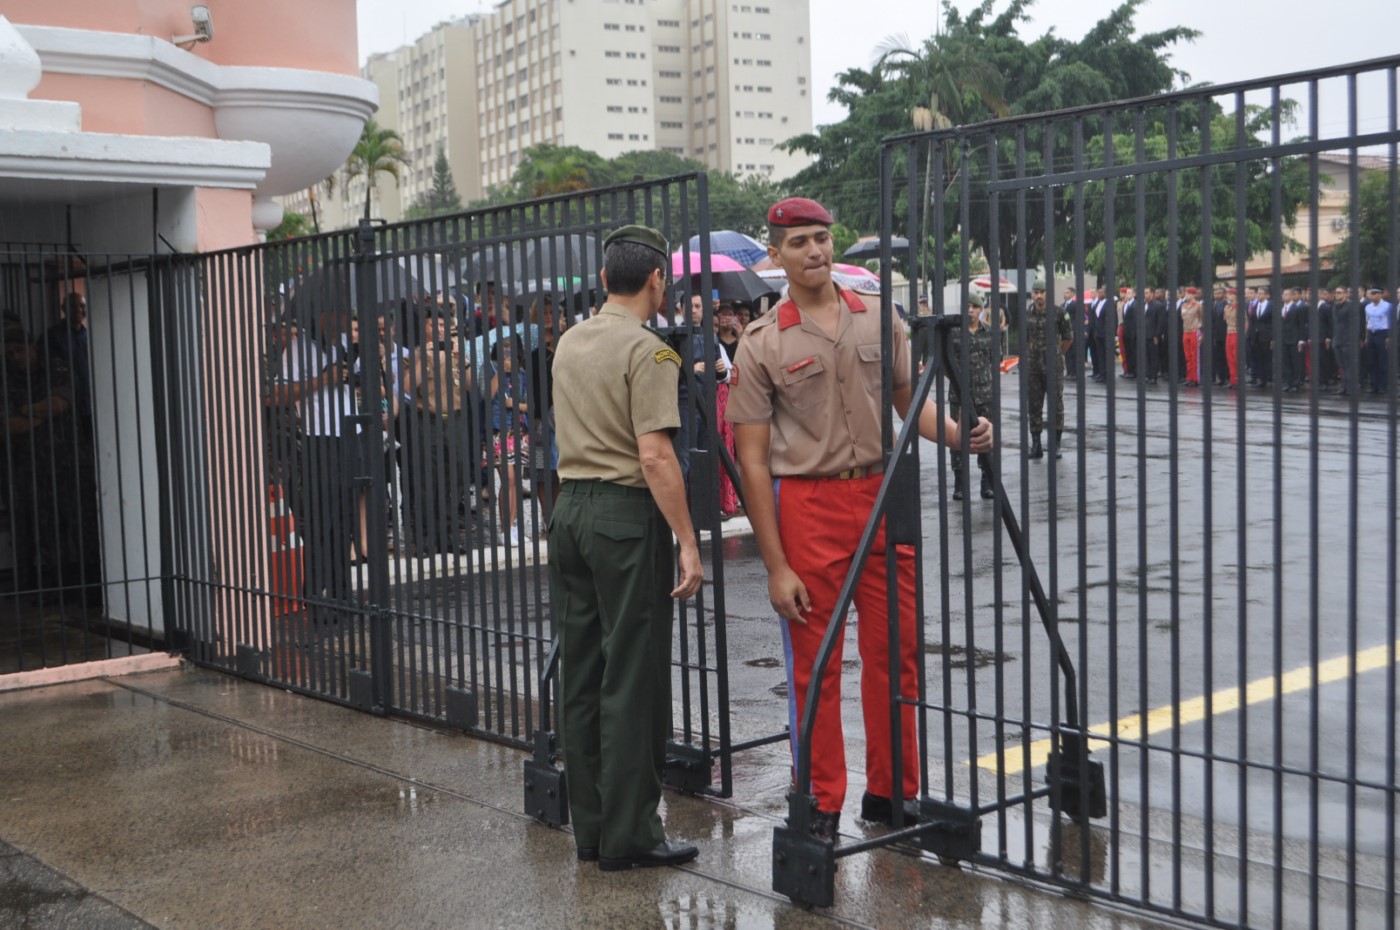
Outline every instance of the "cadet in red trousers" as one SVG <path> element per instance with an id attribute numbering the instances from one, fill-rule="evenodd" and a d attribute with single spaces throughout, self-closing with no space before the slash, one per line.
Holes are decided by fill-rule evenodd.
<path id="1" fill-rule="evenodd" d="M 737 384 L 732 383 L 727 418 L 733 423 L 748 512 L 767 571 L 770 601 L 781 618 L 789 688 L 789 719 L 795 755 L 799 720 L 819 647 L 882 481 L 880 298 L 843 289 L 832 281 L 831 215 L 819 204 L 803 197 L 774 203 L 768 214 L 770 258 L 787 272 L 788 296 L 748 327 L 735 360 Z M 890 823 L 895 792 L 891 755 L 885 541 L 881 530 L 855 593 L 862 669 L 861 688 L 867 746 L 867 789 L 860 812 L 864 820 Z M 834 843 L 846 790 L 846 769 L 840 711 L 840 639 L 823 678 L 822 698 L 812 739 L 812 782 L 819 809 L 812 832 Z M 898 557 L 902 693 L 917 696 L 913 547 L 899 546 Z M 909 341 L 900 322 L 893 318 L 894 407 L 904 417 L 912 397 Z M 900 796 L 913 799 L 919 792 L 919 766 L 913 708 L 906 708 L 902 718 L 903 774 Z M 920 434 L 934 440 L 941 420 L 948 445 L 959 445 L 959 426 L 929 401 L 919 413 Z M 992 425 L 980 418 L 969 436 L 972 453 L 991 451 Z"/>

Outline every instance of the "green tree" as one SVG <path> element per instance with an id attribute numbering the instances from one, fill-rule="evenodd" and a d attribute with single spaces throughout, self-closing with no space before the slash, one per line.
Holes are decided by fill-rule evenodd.
<path id="1" fill-rule="evenodd" d="M 1245 113 L 1245 135 L 1236 139 L 1236 116 L 1212 107 L 1209 135 L 1213 152 L 1239 152 L 1238 162 L 1214 167 L 1207 173 L 1196 169 L 1177 173 L 1175 213 L 1167 210 L 1171 173 L 1158 166 L 1171 154 L 1178 158 L 1201 154 L 1203 136 L 1199 109 L 1176 113 L 1176 151 L 1169 150 L 1168 114 L 1150 111 L 1144 130 L 1142 171 L 1115 184 L 1114 277 L 1120 282 L 1135 283 L 1140 261 L 1150 285 L 1165 286 L 1172 280 L 1209 285 L 1215 266 L 1234 265 L 1249 256 L 1270 251 L 1274 246 L 1273 192 L 1276 180 L 1280 189 L 1281 225 L 1286 229 L 1296 221 L 1297 208 L 1309 196 L 1310 184 L 1306 161 L 1299 159 L 1272 160 L 1248 157 L 1249 150 L 1264 147 L 1276 115 L 1270 109 L 1248 106 Z M 1086 252 L 1086 272 L 1106 277 L 1105 183 L 1094 182 L 1085 186 L 1086 237 L 1094 245 Z M 1112 135 L 1118 165 L 1136 162 L 1136 135 L 1130 126 Z M 1204 180 L 1209 176 L 1212 201 L 1210 236 L 1202 235 Z M 1098 137 L 1086 145 L 1093 164 L 1103 164 L 1104 139 Z M 1137 229 L 1136 204 L 1139 183 L 1147 206 L 1141 238 Z M 1241 173 L 1246 184 L 1241 227 L 1237 218 L 1236 181 Z M 1067 216 L 1073 209 L 1073 191 L 1065 190 L 1060 202 Z M 1295 107 L 1285 101 L 1277 117 L 1287 122 Z M 1245 241 L 1244 256 L 1236 248 L 1241 230 Z M 1058 236 L 1073 235 L 1066 221 Z M 1281 248 L 1297 244 L 1282 240 Z M 1177 236 L 1171 236 L 1173 217 Z"/>
<path id="2" fill-rule="evenodd" d="M 268 232 L 266 238 L 269 242 L 289 239 L 307 235 L 313 232 L 312 225 L 304 214 L 287 210 L 278 226 Z"/>
<path id="3" fill-rule="evenodd" d="M 346 162 L 346 176 L 349 180 L 362 175 L 366 177 L 364 220 L 371 217 L 371 199 L 377 176 L 381 173 L 388 174 L 394 178 L 397 185 L 401 179 L 401 168 L 411 163 L 403 147 L 402 139 L 396 131 L 380 127 L 375 120 L 370 119 L 366 123 L 359 139 Z"/>
<path id="4" fill-rule="evenodd" d="M 1343 239 L 1333 248 L 1328 257 L 1334 272 L 1332 286 L 1349 286 L 1356 282 L 1361 287 L 1394 285 L 1391 275 L 1391 259 L 1389 246 L 1392 229 L 1400 220 L 1397 216 L 1395 202 L 1391 199 L 1389 173 L 1385 169 L 1362 172 L 1356 191 L 1354 204 L 1349 200 L 1345 215 L 1350 220 L 1355 213 L 1355 229 L 1349 228 Z M 1353 250 L 1359 251 L 1360 265 L 1353 265 Z"/>
<path id="5" fill-rule="evenodd" d="M 432 186 L 413 203 L 405 213 L 405 219 L 420 219 L 448 213 L 460 212 L 462 208 L 461 200 L 444 150 L 439 145 L 433 167 Z"/>

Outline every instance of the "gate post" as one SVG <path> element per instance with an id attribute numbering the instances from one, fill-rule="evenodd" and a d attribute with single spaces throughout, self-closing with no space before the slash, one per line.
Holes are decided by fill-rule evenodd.
<path id="1" fill-rule="evenodd" d="M 389 580 L 387 559 L 386 482 L 382 429 L 378 415 L 365 416 L 358 440 L 362 448 L 361 461 L 368 465 L 367 518 L 368 621 L 370 637 L 369 656 L 373 712 L 386 713 L 392 704 L 392 622 L 389 611 Z M 362 321 L 361 352 L 362 370 L 378 372 L 383 365 L 380 341 L 377 337 L 379 319 L 386 310 L 379 301 L 373 266 L 376 250 L 374 229 L 369 219 L 362 219 L 357 229 L 353 259 L 355 307 L 369 316 Z M 379 377 L 366 377 L 362 385 L 366 409 L 377 412 L 381 406 L 381 383 Z"/>

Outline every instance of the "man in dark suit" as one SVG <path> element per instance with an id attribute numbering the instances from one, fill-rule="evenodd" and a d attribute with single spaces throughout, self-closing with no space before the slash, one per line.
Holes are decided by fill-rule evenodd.
<path id="1" fill-rule="evenodd" d="M 1259 292 L 1258 287 L 1251 287 L 1246 290 L 1248 298 L 1246 310 L 1246 328 L 1245 347 L 1246 362 L 1250 385 L 1256 385 L 1260 383 L 1257 358 L 1254 345 L 1257 329 L 1258 310 L 1260 305 Z"/>
<path id="2" fill-rule="evenodd" d="M 1276 317 L 1280 308 L 1271 298 L 1271 289 L 1267 286 L 1260 286 L 1256 289 L 1257 301 L 1250 345 L 1253 351 L 1253 363 L 1258 386 L 1268 387 L 1272 380 Z"/>
<path id="3" fill-rule="evenodd" d="M 1115 303 L 1109 296 L 1108 287 L 1100 286 L 1097 290 L 1096 298 L 1090 308 L 1090 333 L 1089 344 L 1091 360 L 1093 368 L 1093 380 L 1100 383 L 1105 382 L 1110 358 L 1108 335 L 1110 331 L 1116 332 L 1116 322 L 1117 316 Z"/>
<path id="4" fill-rule="evenodd" d="M 1337 287 L 1334 292 L 1332 345 L 1341 378 L 1340 396 L 1348 396 L 1357 392 L 1360 385 L 1361 346 L 1364 335 L 1364 316 L 1357 301 L 1348 287 Z"/>
<path id="5" fill-rule="evenodd" d="M 1287 292 L 1288 301 L 1283 305 L 1279 330 L 1282 343 L 1284 392 L 1297 393 L 1301 388 L 1305 372 L 1304 355 L 1306 348 L 1308 317 L 1311 307 L 1304 299 L 1301 289 L 1294 287 Z"/>
<path id="6" fill-rule="evenodd" d="M 1308 337 L 1310 341 L 1309 354 L 1315 380 L 1319 390 L 1325 392 L 1330 392 L 1336 377 L 1336 366 L 1332 350 L 1333 316 L 1333 305 L 1331 292 L 1324 288 L 1319 290 L 1315 314 L 1317 321 L 1316 341 L 1310 330 Z"/>
<path id="7" fill-rule="evenodd" d="M 1142 318 L 1142 325 L 1146 332 L 1144 366 L 1144 374 L 1149 384 L 1156 384 L 1162 370 L 1163 354 L 1168 331 L 1167 308 L 1164 289 L 1148 289 L 1144 293 L 1147 307 Z"/>

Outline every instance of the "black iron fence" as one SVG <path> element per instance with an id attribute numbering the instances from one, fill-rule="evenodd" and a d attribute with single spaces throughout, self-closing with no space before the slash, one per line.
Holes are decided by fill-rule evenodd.
<path id="1" fill-rule="evenodd" d="M 3 356 L 0 360 L 3 408 L 0 431 L 0 674 L 136 655 L 164 648 L 166 637 L 161 542 L 161 484 L 156 465 L 160 442 L 154 427 L 158 355 L 150 311 L 151 261 L 143 256 L 77 254 L 60 245 L 0 244 L 0 310 L 3 314 Z"/>
<path id="2" fill-rule="evenodd" d="M 895 831 L 833 849 L 804 834 L 811 760 L 801 755 L 790 823 L 775 839 L 774 887 L 802 902 L 830 903 L 838 859 L 896 841 L 1202 924 L 1237 927 L 1396 926 L 1397 682 L 1397 350 L 1394 304 L 1400 279 L 1397 144 L 1397 58 L 1356 66 L 888 140 L 883 155 L 885 293 L 910 305 L 927 287 L 935 317 L 913 320 L 915 397 L 948 401 L 948 378 L 959 382 L 964 427 L 976 408 L 999 428 L 984 497 L 969 460 L 951 472 L 949 450 L 924 446 L 909 427 L 887 429 L 888 465 L 877 513 L 897 539 L 918 545 L 923 576 L 917 701 L 923 791 L 915 822 L 895 816 Z M 891 266 L 909 275 L 910 294 L 892 294 Z M 914 243 L 907 256 L 888 248 L 894 234 Z M 798 741 L 809 746 L 811 707 Z"/>
<path id="3" fill-rule="evenodd" d="M 160 312 L 173 345 L 168 416 L 178 495 L 171 571 L 185 644 L 195 660 L 369 710 L 427 718 L 523 746 L 552 736 L 553 627 L 546 571 L 548 522 L 558 490 L 549 369 L 556 338 L 602 305 L 602 243 L 607 232 L 630 221 L 654 225 L 675 244 L 674 303 L 655 323 L 686 359 L 715 359 L 712 301 L 692 318 L 690 301 L 722 283 L 710 270 L 706 177 L 693 175 L 394 225 L 362 224 L 359 230 L 192 258 L 164 265 Z M 668 781 L 689 790 L 731 791 L 723 568 L 718 556 L 721 483 L 734 472 L 716 417 L 717 365 L 684 366 L 683 427 L 676 444 L 687 469 L 694 523 L 710 535 L 709 583 L 697 598 L 678 605 L 675 668 L 676 735 Z"/>

